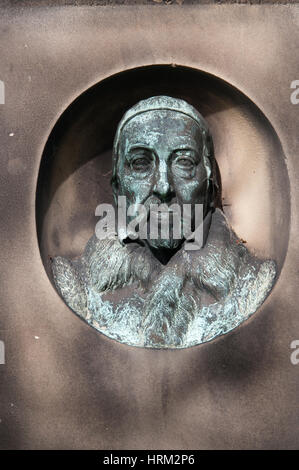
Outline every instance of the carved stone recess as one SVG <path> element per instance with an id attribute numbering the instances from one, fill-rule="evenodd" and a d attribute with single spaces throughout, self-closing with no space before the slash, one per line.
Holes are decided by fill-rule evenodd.
<path id="1" fill-rule="evenodd" d="M 118 126 L 113 147 L 112 185 L 116 205 L 120 196 L 125 198 L 126 221 L 124 227 L 118 226 L 115 235 L 105 226 L 106 232 L 101 240 L 96 234 L 89 241 L 82 257 L 73 261 L 60 257 L 53 259 L 53 270 L 55 283 L 60 293 L 68 305 L 91 325 L 111 338 L 135 346 L 166 348 L 188 347 L 208 341 L 233 329 L 254 313 L 265 299 L 272 287 L 276 273 L 275 263 L 270 261 L 263 262 L 252 256 L 230 228 L 221 210 L 221 181 L 214 154 L 213 140 L 206 122 L 197 110 L 187 102 L 166 96 L 158 96 L 141 101 L 127 111 Z M 191 209 L 191 223 L 194 231 L 202 226 L 202 221 L 195 221 L 195 208 L 200 205 L 203 209 L 203 234 L 200 246 L 191 247 L 182 231 L 184 209 L 187 204 Z M 140 237 L 140 222 L 138 239 L 127 231 L 130 225 L 140 214 L 139 204 L 144 208 L 146 228 L 144 239 Z M 165 205 L 163 213 L 158 214 L 157 236 L 153 238 L 152 232 L 154 206 Z M 174 204 L 179 210 L 180 232 L 174 237 Z M 160 236 L 163 220 L 167 223 L 167 237 Z M 134 209 L 128 216 L 130 206 Z M 116 224 L 111 221 L 113 231 Z"/>
<path id="2" fill-rule="evenodd" d="M 291 363 L 291 342 L 298 339 L 299 180 L 298 107 L 290 102 L 291 82 L 298 79 L 298 7 L 294 5 L 182 5 L 125 5 L 100 7 L 63 5 L 40 1 L 9 1 L 0 3 L 1 80 L 5 83 L 5 105 L 1 105 L 0 147 L 1 185 L 0 198 L 2 215 L 0 252 L 1 278 L 0 340 L 5 344 L 6 364 L 0 365 L 1 449 L 298 449 L 298 366 Z M 223 214 L 248 251 L 259 259 L 274 259 L 278 265 L 275 286 L 256 314 L 229 333 L 201 345 L 178 350 L 131 347 L 99 333 L 71 311 L 54 286 L 50 258 L 56 256 L 71 259 L 81 256 L 98 220 L 94 215 L 94 208 L 105 200 L 112 203 L 111 178 L 111 153 L 113 137 L 122 115 L 139 100 L 158 95 L 170 95 L 187 101 L 199 110 L 209 124 L 222 180 Z"/>

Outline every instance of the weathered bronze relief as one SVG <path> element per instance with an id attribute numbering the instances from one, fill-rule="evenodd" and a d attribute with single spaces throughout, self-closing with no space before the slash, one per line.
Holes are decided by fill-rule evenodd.
<path id="1" fill-rule="evenodd" d="M 183 348 L 203 343 L 232 330 L 256 312 L 272 288 L 276 273 L 275 261 L 263 261 L 252 255 L 229 226 L 221 206 L 221 185 L 218 167 L 214 156 L 213 141 L 206 122 L 196 109 L 184 101 L 166 96 L 158 96 L 141 101 L 127 111 L 119 124 L 114 141 L 112 186 L 118 218 L 106 237 L 99 237 L 97 233 L 90 239 L 82 256 L 73 260 L 56 257 L 52 266 L 55 283 L 61 295 L 69 307 L 92 326 L 113 339 L 135 346 L 159 348 Z M 190 235 L 194 234 L 199 227 L 196 209 L 200 206 L 202 214 L 200 244 L 196 245 L 183 229 L 185 207 L 189 207 Z M 137 236 L 131 227 L 141 227 L 145 221 L 143 236 Z M 125 220 L 120 220 L 120 201 L 125 201 Z M 166 220 L 168 229 L 167 236 L 161 236 L 161 227 Z M 177 231 L 174 222 L 178 220 L 182 222 Z M 153 228 L 157 228 L 156 235 L 152 236 Z M 139 218 L 143 207 L 144 217 Z"/>

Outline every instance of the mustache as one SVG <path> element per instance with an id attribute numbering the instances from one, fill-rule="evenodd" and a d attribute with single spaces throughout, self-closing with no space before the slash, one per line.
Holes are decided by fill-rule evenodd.
<path id="1" fill-rule="evenodd" d="M 150 213 L 165 213 L 165 214 L 169 213 L 169 214 L 173 213 L 177 211 L 176 207 L 180 207 L 180 205 L 179 205 L 176 197 L 172 196 L 167 202 L 156 196 L 152 195 L 153 196 L 149 196 L 143 203 L 143 207 L 144 206 L 146 210 L 147 216 L 149 219 Z"/>

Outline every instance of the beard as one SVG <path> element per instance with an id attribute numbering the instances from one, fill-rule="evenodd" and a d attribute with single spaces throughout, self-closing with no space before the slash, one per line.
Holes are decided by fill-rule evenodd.
<path id="1" fill-rule="evenodd" d="M 147 223 L 147 234 L 146 243 L 155 250 L 176 250 L 182 243 L 184 239 L 183 232 L 183 225 L 181 215 L 179 211 L 173 212 L 165 203 L 164 207 L 164 211 L 158 211 L 151 206 Z"/>
<path id="2" fill-rule="evenodd" d="M 70 261 L 61 257 L 54 258 L 52 266 L 55 284 L 62 297 L 73 310 L 90 324 L 109 336 L 119 340 L 127 332 L 133 332 L 134 340 L 124 341 L 132 345 L 158 348 L 183 347 L 207 341 L 234 328 L 254 313 L 264 300 L 273 286 L 276 274 L 276 267 L 273 261 L 263 261 L 250 254 L 228 225 L 224 215 L 217 208 L 213 215 L 207 241 L 201 250 L 189 252 L 182 247 L 164 267 L 154 256 L 146 245 L 141 246 L 137 243 L 123 245 L 118 238 L 99 240 L 95 235 L 90 239 L 82 257 Z M 108 303 L 104 300 L 108 295 Z M 117 301 L 113 306 L 113 298 Z"/>
<path id="3" fill-rule="evenodd" d="M 110 240 L 98 240 L 95 236 L 90 240 L 82 260 L 86 269 L 85 282 L 98 292 L 102 293 L 122 288 L 137 283 L 144 292 L 145 298 L 137 327 L 143 336 L 145 346 L 164 347 L 178 347 L 183 344 L 187 331 L 195 316 L 202 308 L 210 303 L 221 302 L 230 292 L 238 275 L 240 263 L 246 263 L 246 259 L 252 263 L 253 259 L 244 245 L 236 243 L 237 238 L 233 231 L 227 225 L 223 214 L 219 211 L 212 224 L 207 242 L 203 249 L 193 252 L 188 252 L 183 248 L 176 253 L 166 266 L 161 265 L 146 246 L 141 246 L 137 243 L 122 245 L 117 238 Z M 111 315 L 110 321 L 118 321 L 118 315 L 115 310 Z"/>
<path id="4" fill-rule="evenodd" d="M 195 230 L 195 226 L 202 223 L 202 213 L 197 214 L 197 209 L 201 204 L 185 204 L 179 203 L 175 197 L 168 203 L 163 202 L 155 196 L 151 196 L 146 199 L 142 205 L 142 213 L 139 212 L 139 204 L 128 206 L 134 209 L 126 219 L 127 226 L 124 232 L 128 240 L 143 240 L 147 245 L 155 250 L 177 250 L 185 239 L 185 235 L 189 236 Z"/>

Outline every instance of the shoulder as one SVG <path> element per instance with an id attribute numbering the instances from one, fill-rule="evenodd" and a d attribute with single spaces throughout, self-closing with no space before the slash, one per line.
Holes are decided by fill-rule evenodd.
<path id="1" fill-rule="evenodd" d="M 69 307 L 82 317 L 87 318 L 88 313 L 87 310 L 87 298 L 84 283 L 79 271 L 78 267 L 76 267 L 76 262 L 74 262 L 62 257 L 55 257 L 52 262 L 52 271 L 55 284 L 58 291 Z"/>

